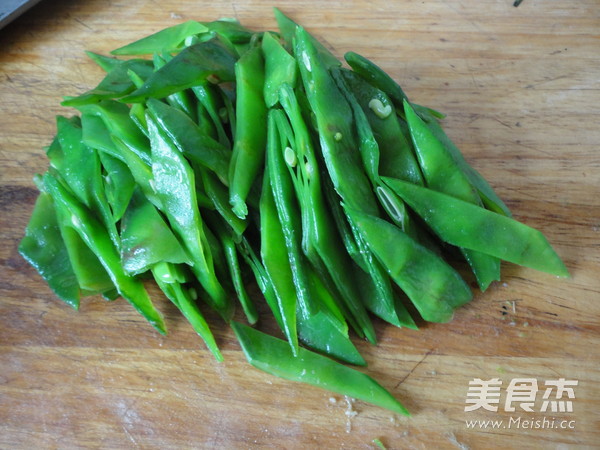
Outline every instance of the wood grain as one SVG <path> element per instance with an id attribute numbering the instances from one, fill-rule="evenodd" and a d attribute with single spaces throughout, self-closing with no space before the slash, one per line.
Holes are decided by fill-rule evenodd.
<path id="1" fill-rule="evenodd" d="M 594 448 L 600 441 L 600 377 L 598 368 L 600 340 L 600 159 L 597 152 L 600 139 L 600 11 L 596 0 L 574 2 L 526 0 L 516 9 L 510 0 L 458 1 L 299 1 L 291 2 L 239 1 L 223 2 L 190 1 L 46 0 L 0 32 L 0 203 L 1 207 L 0 344 L 0 448 L 125 448 L 218 448 L 373 448 L 376 437 L 390 448 Z M 80 93 L 96 84 L 103 75 L 82 51 L 105 52 L 169 25 L 190 19 L 210 20 L 232 15 L 253 29 L 276 28 L 271 9 L 275 3 L 317 35 L 338 56 L 351 49 L 373 59 L 401 83 L 411 99 L 447 113 L 444 126 L 472 164 L 489 180 L 520 220 L 543 231 L 574 275 L 566 281 L 512 265 L 503 265 L 503 280 L 458 312 L 451 324 L 423 326 L 419 332 L 394 328 L 377 321 L 378 347 L 355 341 L 369 364 L 368 372 L 399 397 L 414 414 L 406 419 L 357 401 L 353 408 L 359 413 L 349 423 L 344 398 L 316 389 L 274 378 L 248 367 L 232 333 L 207 311 L 226 361 L 217 365 L 199 339 L 155 289 L 151 293 L 166 317 L 170 335 L 161 338 L 123 301 L 108 303 L 98 298 L 86 299 L 78 313 L 61 304 L 16 251 L 37 194 L 31 178 L 48 167 L 43 150 L 55 133 L 54 115 L 73 113 L 58 106 L 62 96 Z M 468 381 L 496 377 L 507 385 L 512 378 L 578 379 L 573 412 L 553 415 L 575 421 L 575 429 L 468 429 L 464 420 L 509 419 L 511 412 L 464 412 Z M 544 413 L 520 413 L 525 418 L 542 418 Z M 260 327 L 273 331 L 273 323 L 266 319 Z"/>

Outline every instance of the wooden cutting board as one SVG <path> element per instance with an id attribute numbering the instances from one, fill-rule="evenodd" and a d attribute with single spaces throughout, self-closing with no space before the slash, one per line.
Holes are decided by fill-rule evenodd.
<path id="1" fill-rule="evenodd" d="M 0 32 L 0 202 L 1 206 L 0 339 L 0 448 L 142 447 L 147 448 L 203 447 L 208 448 L 374 448 L 376 438 L 389 448 L 591 448 L 600 444 L 600 388 L 599 361 L 600 331 L 600 191 L 600 11 L 596 0 L 574 2 L 526 0 L 516 9 L 509 0 L 459 1 L 312 1 L 278 2 L 253 1 L 211 2 L 199 1 L 46 0 Z M 351 49 L 374 60 L 402 84 L 411 99 L 447 113 L 444 126 L 468 159 L 491 183 L 521 221 L 542 231 L 565 261 L 573 277 L 567 281 L 509 264 L 503 266 L 503 279 L 458 312 L 450 324 L 424 325 L 420 331 L 397 329 L 377 321 L 378 347 L 355 340 L 369 364 L 367 371 L 407 405 L 414 416 L 406 418 L 358 401 L 348 406 L 346 399 L 318 389 L 277 379 L 248 366 L 230 330 L 209 314 L 226 362 L 217 364 L 191 329 L 155 289 L 151 293 L 166 317 L 170 335 L 161 338 L 122 299 L 110 304 L 99 298 L 85 299 L 78 313 L 62 305 L 16 251 L 37 194 L 31 176 L 48 168 L 43 150 L 55 132 L 54 115 L 74 113 L 59 106 L 62 95 L 75 95 L 95 85 L 103 75 L 83 51 L 105 52 L 163 28 L 189 19 L 210 20 L 232 15 L 253 29 L 276 28 L 271 9 L 274 3 L 313 32 L 338 56 Z M 465 411 L 469 382 L 477 379 L 502 381 L 498 411 Z M 541 412 L 546 381 L 561 379 L 579 382 L 573 387 L 572 412 Z M 520 402 L 506 404 L 510 383 L 522 377 L 539 385 L 532 412 L 524 411 Z M 266 317 L 260 327 L 273 331 L 272 321 Z M 496 427 L 481 421 L 504 421 Z"/>

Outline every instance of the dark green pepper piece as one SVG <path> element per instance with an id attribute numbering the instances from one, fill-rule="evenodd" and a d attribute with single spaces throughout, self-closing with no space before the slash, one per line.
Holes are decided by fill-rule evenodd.
<path id="1" fill-rule="evenodd" d="M 472 294 L 469 288 L 457 272 L 435 254 L 419 244 L 395 226 L 381 219 L 367 215 L 355 210 L 346 209 L 352 220 L 365 236 L 369 246 L 387 270 L 390 276 L 408 296 L 424 319 L 431 322 L 446 322 L 452 319 L 453 309 L 471 300 Z"/>
<path id="2" fill-rule="evenodd" d="M 282 36 L 286 43 L 288 51 L 292 51 L 294 38 L 299 25 L 275 7 L 274 12 L 275 17 Z M 314 46 L 319 55 L 319 56 L 326 68 L 339 66 L 341 65 L 340 61 L 326 48 L 323 45 L 320 41 L 307 32 L 305 32 L 312 45 Z M 301 65 L 302 60 L 298 60 Z"/>
<path id="3" fill-rule="evenodd" d="M 181 312 L 192 326 L 194 330 L 203 340 L 218 362 L 222 362 L 223 358 L 208 324 L 197 305 L 194 298 L 193 292 L 193 288 L 187 289 L 177 279 L 177 266 L 169 263 L 159 263 L 153 267 L 152 271 L 154 278 L 161 289 L 165 294 Z"/>
<path id="4" fill-rule="evenodd" d="M 58 297 L 74 309 L 78 309 L 80 297 L 80 288 L 72 266 L 66 246 L 60 233 L 58 222 L 51 196 L 41 191 L 37 199 L 23 238 L 19 246 L 19 252 L 38 272 Z"/>
<path id="5" fill-rule="evenodd" d="M 264 99 L 267 106 L 272 108 L 279 100 L 279 90 L 282 85 L 286 84 L 293 88 L 295 88 L 298 68 L 295 59 L 283 47 L 273 35 L 272 33 L 267 32 L 263 35 L 262 44 L 262 49 L 265 61 L 265 70 Z"/>
<path id="6" fill-rule="evenodd" d="M 133 196 L 121 223 L 121 262 L 125 271 L 133 275 L 142 273 L 152 268 L 155 264 L 163 262 L 176 264 L 181 263 L 191 264 L 190 258 L 156 209 L 144 196 L 138 189 Z"/>
<path id="7" fill-rule="evenodd" d="M 260 221 L 261 243 L 260 253 L 265 270 L 276 296 L 283 331 L 288 341 L 294 356 L 298 353 L 297 320 L 297 298 L 293 275 L 289 260 L 285 239 L 270 183 L 269 177 L 265 176 L 263 180 L 262 194 L 260 201 Z"/>
<path id="8" fill-rule="evenodd" d="M 425 221 L 442 239 L 448 243 L 494 256 L 510 262 L 562 277 L 569 277 L 568 271 L 561 260 L 541 232 L 505 216 L 430 189 L 414 186 L 399 180 L 385 179 L 384 181 L 404 199 L 416 213 L 420 215 Z"/>
<path id="9" fill-rule="evenodd" d="M 150 61 L 139 59 L 133 59 L 131 60 L 123 61 L 119 64 L 114 66 L 97 87 L 77 97 L 68 98 L 60 104 L 64 106 L 71 106 L 75 107 L 98 102 L 98 101 L 119 98 L 132 92 L 136 88 L 127 71 L 132 70 L 144 79 L 152 75 L 153 70 L 153 66 Z"/>
<path id="10" fill-rule="evenodd" d="M 52 197 L 55 203 L 57 210 L 61 210 L 63 214 L 70 217 L 73 227 L 98 258 L 114 284 L 120 295 L 131 303 L 137 311 L 141 314 L 162 334 L 166 334 L 166 328 L 162 316 L 154 307 L 142 283 L 137 280 L 126 275 L 121 266 L 119 256 L 106 231 L 89 212 L 59 181 L 50 174 L 45 174 L 44 179 L 44 186 Z"/>
<path id="11" fill-rule="evenodd" d="M 102 165 L 105 171 L 104 180 L 105 193 L 112 212 L 112 217 L 115 222 L 119 221 L 122 217 L 129 203 L 135 188 L 135 181 L 127 165 L 123 162 L 107 153 L 102 152 L 98 152 Z"/>
<path id="12" fill-rule="evenodd" d="M 247 359 L 254 367 L 276 376 L 290 380 L 303 382 L 324 389 L 371 403 L 402 415 L 409 415 L 408 411 L 386 390 L 368 375 L 342 365 L 326 357 L 304 349 L 300 348 L 297 357 L 293 355 L 288 345 L 283 341 L 236 322 L 231 322 L 232 327 L 241 345 Z"/>
<path id="13" fill-rule="evenodd" d="M 193 261 L 192 270 L 205 290 L 209 295 L 211 305 L 222 315 L 225 320 L 229 319 L 232 312 L 232 305 L 227 295 L 216 276 L 213 260 L 198 207 L 194 174 L 191 168 L 178 149 L 165 137 L 152 117 L 147 115 L 152 152 L 152 173 L 154 189 L 171 226 L 183 243 Z"/>
<path id="14" fill-rule="evenodd" d="M 235 65 L 236 91 L 237 100 L 236 105 L 236 126 L 233 153 L 229 172 L 230 200 L 234 213 L 242 219 L 246 217 L 247 213 L 246 199 L 253 183 L 264 165 L 264 158 L 267 139 L 267 110 L 263 98 L 264 76 L 264 62 L 260 46 L 253 46 L 245 53 Z"/>
<path id="15" fill-rule="evenodd" d="M 215 172 L 221 181 L 227 185 L 228 181 L 228 169 L 231 156 L 231 151 L 224 147 L 216 141 L 203 133 L 194 122 L 182 112 L 154 99 L 149 99 L 147 104 L 148 110 L 160 128 L 173 142 L 179 150 L 186 158 Z"/>
<path id="16" fill-rule="evenodd" d="M 191 20 L 180 24 L 163 29 L 155 33 L 136 41 L 111 51 L 112 55 L 145 55 L 166 52 L 178 52 L 183 46 L 187 38 L 195 35 L 208 32 L 208 28 L 204 25 L 196 21 Z"/>
<path id="17" fill-rule="evenodd" d="M 474 204 L 481 205 L 481 200 L 474 187 L 442 143 L 431 132 L 425 123 L 417 115 L 408 102 L 404 103 L 404 108 L 413 143 L 428 187 Z M 486 290 L 491 282 L 500 279 L 500 260 L 491 256 L 467 249 L 460 249 L 474 273 L 482 291 Z"/>
<path id="18" fill-rule="evenodd" d="M 234 66 L 236 58 L 218 39 L 214 38 L 208 41 L 199 43 L 186 48 L 160 69 L 149 76 L 143 86 L 120 100 L 125 103 L 136 103 L 144 101 L 148 98 L 163 98 L 174 93 L 200 84 L 210 77 L 216 81 L 235 81 Z"/>

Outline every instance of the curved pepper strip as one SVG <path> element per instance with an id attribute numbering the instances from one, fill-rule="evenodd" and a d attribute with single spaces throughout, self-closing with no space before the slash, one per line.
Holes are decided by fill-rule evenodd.
<path id="1" fill-rule="evenodd" d="M 166 334 L 166 329 L 162 315 L 154 307 L 142 283 L 134 278 L 128 276 L 121 267 L 119 255 L 111 242 L 107 232 L 88 211 L 55 177 L 48 173 L 44 177 L 44 186 L 55 202 L 56 208 L 62 210 L 64 214 L 70 217 L 74 228 L 86 244 L 95 254 L 110 277 L 120 295 L 132 304 L 137 311 L 141 314 L 162 334 Z"/>
<path id="2" fill-rule="evenodd" d="M 414 111 L 408 102 L 404 102 L 404 109 L 412 140 L 428 187 L 460 199 L 477 205 L 481 205 L 481 199 L 474 187 L 442 143 L 436 138 L 423 121 Z M 485 291 L 492 281 L 500 280 L 500 260 L 489 255 L 468 249 L 460 249 L 475 275 L 481 291 Z"/>
<path id="3" fill-rule="evenodd" d="M 152 155 L 152 167 L 153 187 L 161 203 L 161 210 L 166 214 L 170 224 L 182 241 L 193 261 L 192 271 L 208 294 L 210 304 L 226 321 L 230 319 L 232 312 L 232 305 L 225 291 L 217 278 L 209 243 L 204 231 L 197 200 L 194 174 L 190 166 L 176 147 L 167 140 L 152 117 L 148 114 L 147 118 L 151 143 Z"/>
<path id="4" fill-rule="evenodd" d="M 387 178 L 383 180 L 405 200 L 416 213 L 447 243 L 484 253 L 507 261 L 561 277 L 569 277 L 568 270 L 542 233 L 515 220 L 445 194 L 429 189 L 412 185 L 399 180 Z"/>
<path id="5" fill-rule="evenodd" d="M 265 148 L 267 141 L 267 109 L 263 99 L 264 75 L 264 61 L 260 46 L 254 45 L 235 63 L 236 97 L 236 123 L 233 153 L 229 170 L 230 202 L 236 215 L 241 218 L 245 218 L 248 212 L 246 200 L 252 186 L 264 165 Z"/>
<path id="6" fill-rule="evenodd" d="M 366 374 L 342 365 L 328 358 L 305 349 L 300 348 L 297 356 L 293 355 L 289 347 L 284 341 L 268 335 L 236 322 L 232 322 L 231 325 L 249 363 L 259 369 L 276 376 L 293 381 L 303 382 L 324 389 L 371 403 L 402 415 L 410 415 L 406 408 L 392 396 L 389 392 L 373 379 Z"/>

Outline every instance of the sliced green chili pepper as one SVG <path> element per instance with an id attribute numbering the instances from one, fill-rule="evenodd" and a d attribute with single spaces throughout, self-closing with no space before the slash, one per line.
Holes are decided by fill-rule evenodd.
<path id="1" fill-rule="evenodd" d="M 299 25 L 280 11 L 278 8 L 274 8 L 274 14 L 279 28 L 284 39 L 288 46 L 288 50 L 292 51 L 292 44 Z M 309 33 L 305 32 L 308 38 L 318 53 L 321 60 L 326 68 L 333 67 L 341 65 L 340 61 L 318 40 Z M 303 61 L 298 59 L 298 60 L 301 65 Z"/>
<path id="2" fill-rule="evenodd" d="M 139 59 L 123 61 L 111 69 L 97 87 L 79 96 L 67 99 L 60 104 L 64 106 L 80 106 L 97 102 L 103 100 L 118 98 L 128 94 L 134 90 L 135 86 L 127 73 L 130 69 L 145 79 L 151 75 L 153 70 L 152 64 L 150 61 Z"/>
<path id="3" fill-rule="evenodd" d="M 428 186 L 433 189 L 477 205 L 481 204 L 481 200 L 475 189 L 447 149 L 431 132 L 425 123 L 417 115 L 408 102 L 405 102 L 404 107 L 406 117 L 419 162 Z M 460 249 L 474 273 L 481 290 L 485 291 L 492 281 L 500 280 L 500 260 L 491 256 L 467 249 Z"/>
<path id="4" fill-rule="evenodd" d="M 107 230 L 115 247 L 119 248 L 120 244 L 115 222 L 106 197 L 102 178 L 100 161 L 97 153 L 91 148 L 82 143 L 82 132 L 80 118 L 75 118 L 70 120 L 58 115 L 57 120 L 57 134 L 58 146 L 51 147 L 48 152 L 52 167 L 60 176 L 79 200 L 92 211 L 96 211 Z"/>
<path id="5" fill-rule="evenodd" d="M 472 295 L 469 288 L 456 271 L 436 255 L 417 243 L 395 226 L 381 219 L 348 208 L 347 211 L 355 224 L 364 234 L 367 238 L 368 245 L 385 267 L 390 275 L 408 296 L 425 320 L 433 322 L 448 322 L 452 317 L 454 308 L 470 301 Z"/>
<path id="6" fill-rule="evenodd" d="M 288 345 L 283 341 L 236 322 L 232 322 L 232 327 L 250 364 L 263 371 L 289 380 L 302 382 L 343 395 L 366 401 L 403 415 L 409 415 L 408 411 L 386 390 L 368 375 L 342 365 L 324 356 L 316 354 L 300 347 L 297 357 L 293 355 Z"/>
<path id="7" fill-rule="evenodd" d="M 262 43 L 262 48 L 265 61 L 265 72 L 264 99 L 267 106 L 272 108 L 279 100 L 279 93 L 280 87 L 284 84 L 295 87 L 297 75 L 297 65 L 295 60 L 271 33 L 266 32 L 263 36 Z"/>
<path id="8" fill-rule="evenodd" d="M 509 209 L 494 191 L 487 181 L 471 166 L 467 163 L 460 151 L 447 135 L 442 128 L 434 116 L 417 105 L 413 105 L 414 109 L 422 116 L 424 116 L 425 122 L 431 132 L 443 145 L 452 156 L 455 162 L 461 169 L 468 178 L 471 183 L 477 190 L 485 206 L 492 211 L 511 217 L 512 215 Z"/>
<path id="9" fill-rule="evenodd" d="M 23 238 L 19 246 L 19 252 L 38 272 L 58 297 L 74 309 L 78 309 L 80 297 L 80 288 L 72 266 L 66 246 L 61 235 L 52 199 L 46 192 L 40 192 L 37 199 Z"/>
<path id="10" fill-rule="evenodd" d="M 104 179 L 104 187 L 107 200 L 111 208 L 113 221 L 117 222 L 121 219 L 128 205 L 135 188 L 135 181 L 127 165 L 123 162 L 107 153 L 101 152 L 97 152 L 105 172 Z"/>
<path id="11" fill-rule="evenodd" d="M 196 21 L 191 20 L 171 27 L 169 27 L 148 36 L 119 48 L 110 52 L 114 55 L 143 55 L 166 52 L 175 52 L 179 51 L 188 37 L 209 31 L 206 26 Z"/>
<path id="12" fill-rule="evenodd" d="M 228 169 L 231 152 L 216 141 L 203 133 L 194 122 L 182 112 L 154 99 L 149 99 L 147 103 L 148 110 L 160 128 L 173 142 L 186 158 L 215 172 L 223 183 L 228 184 Z"/>
<path id="13" fill-rule="evenodd" d="M 163 262 L 176 264 L 181 263 L 192 264 L 191 260 L 156 209 L 144 196 L 138 189 L 133 196 L 121 223 L 121 262 L 125 271 L 132 275 L 142 273 L 152 268 L 155 264 Z"/>
<path id="14" fill-rule="evenodd" d="M 302 209 L 303 219 L 303 249 L 308 258 L 317 269 L 322 261 L 326 271 L 343 299 L 351 318 L 360 329 L 360 333 L 365 334 L 373 344 L 376 340 L 374 330 L 361 302 L 356 296 L 357 288 L 355 280 L 351 275 L 351 262 L 343 250 L 339 235 L 336 233 L 334 224 L 325 202 L 321 188 L 319 167 L 308 130 L 301 114 L 300 107 L 292 87 L 287 84 L 282 84 L 280 91 L 280 101 L 286 112 L 293 130 L 293 144 L 296 150 L 296 165 L 299 175 L 303 179 L 306 186 L 301 188 L 305 192 L 298 195 Z M 286 162 L 289 167 L 291 162 Z"/>
<path id="15" fill-rule="evenodd" d="M 167 140 L 159 129 L 157 124 L 149 114 L 147 118 L 149 129 L 153 159 L 152 170 L 155 191 L 162 204 L 162 210 L 167 216 L 171 226 L 183 242 L 193 262 L 192 270 L 203 287 L 208 293 L 213 306 L 227 321 L 232 313 L 231 304 L 228 297 L 216 276 L 209 244 L 206 237 L 201 219 L 196 195 L 195 178 L 191 168 L 177 148 Z"/>
<path id="16" fill-rule="evenodd" d="M 89 51 L 85 51 L 86 55 L 102 68 L 105 72 L 109 72 L 117 66 L 121 64 L 123 61 L 112 57 L 106 56 Z"/>
<path id="17" fill-rule="evenodd" d="M 230 202 L 236 215 L 241 218 L 245 218 L 248 210 L 245 202 L 252 185 L 264 164 L 264 159 L 267 136 L 267 111 L 263 98 L 264 76 L 264 62 L 260 46 L 253 46 L 245 53 L 235 65 L 236 93 L 237 97 L 236 110 L 236 127 L 233 153 L 229 172 Z"/>
<path id="18" fill-rule="evenodd" d="M 163 98 L 177 92 L 200 84 L 210 77 L 218 81 L 235 81 L 234 66 L 236 59 L 216 37 L 208 41 L 198 43 L 183 50 L 164 66 L 149 76 L 143 86 L 120 100 L 125 103 L 137 103 L 145 100 L 150 97 L 155 98 Z"/>
<path id="19" fill-rule="evenodd" d="M 162 334 L 166 334 L 166 328 L 162 316 L 154 307 L 142 283 L 137 280 L 126 275 L 121 266 L 119 256 L 111 242 L 108 234 L 103 228 L 77 199 L 54 178 L 51 174 L 47 173 L 44 177 L 44 185 L 55 202 L 56 208 L 61 210 L 64 215 L 70 216 L 73 227 L 88 246 L 96 255 L 109 275 L 120 295 L 131 303 L 137 311 L 141 314 Z"/>
<path id="20" fill-rule="evenodd" d="M 165 294 L 181 312 L 191 325 L 196 333 L 201 337 L 218 362 L 223 362 L 223 357 L 217 345 L 213 335 L 205 319 L 194 300 L 192 293 L 194 288 L 186 289 L 179 281 L 173 281 L 176 277 L 177 266 L 167 263 L 160 263 L 153 267 L 152 272 L 157 283 L 161 289 Z"/>
<path id="21" fill-rule="evenodd" d="M 289 343 L 293 355 L 298 354 L 297 319 L 297 298 L 293 275 L 288 256 L 284 233 L 283 232 L 270 183 L 269 177 L 265 176 L 263 180 L 262 194 L 260 201 L 260 222 L 261 244 L 260 252 L 263 264 L 277 299 L 279 313 L 281 318 L 282 329 Z"/>
<path id="22" fill-rule="evenodd" d="M 415 186 L 396 180 L 387 178 L 383 180 L 404 199 L 416 213 L 420 215 L 433 230 L 445 241 L 451 244 L 491 255 L 507 261 L 562 277 L 569 277 L 569 272 L 541 232 L 505 216 L 433 190 Z"/>

